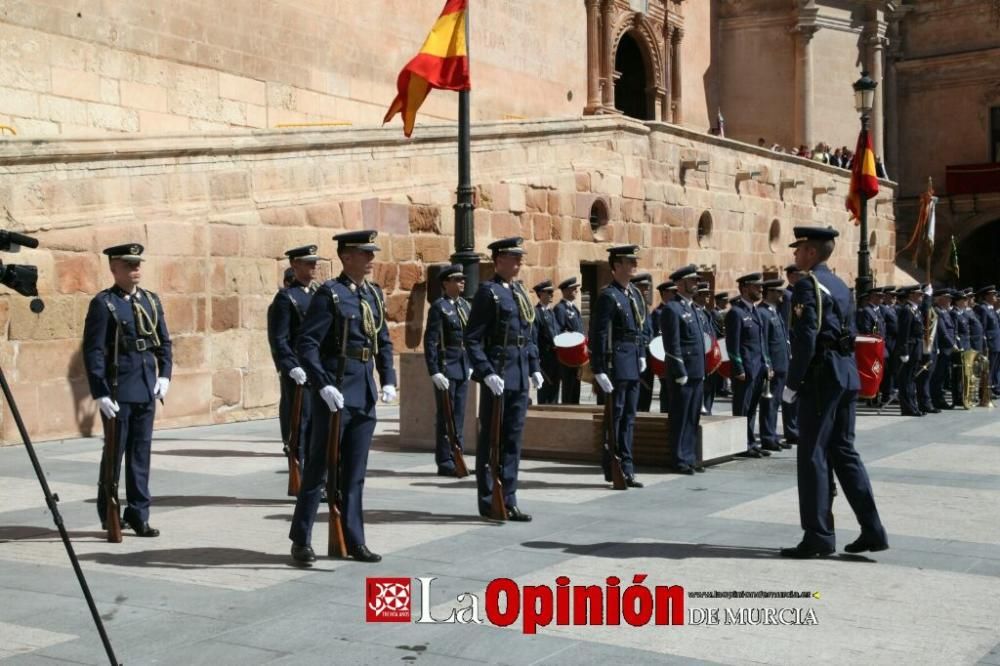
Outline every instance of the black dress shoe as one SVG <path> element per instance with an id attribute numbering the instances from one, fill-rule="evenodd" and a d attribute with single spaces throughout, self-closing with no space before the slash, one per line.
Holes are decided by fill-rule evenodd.
<path id="1" fill-rule="evenodd" d="M 807 559 L 815 557 L 825 557 L 834 553 L 836 549 L 830 548 L 819 548 L 801 543 L 796 546 L 791 548 L 780 548 L 780 555 L 783 557 L 798 559 Z"/>
<path id="2" fill-rule="evenodd" d="M 706 468 L 704 466 L 700 465 L 696 465 L 693 469 L 695 470 L 693 471 L 700 473 L 704 473 L 706 472 Z"/>
<path id="3" fill-rule="evenodd" d="M 787 437 L 786 435 L 785 442 L 785 443 L 791 446 L 797 445 L 798 443 L 798 438 L 796 437 Z"/>
<path id="4" fill-rule="evenodd" d="M 437 475 L 444 477 L 453 477 L 457 474 L 454 467 L 445 467 L 439 466 L 437 470 Z"/>
<path id="5" fill-rule="evenodd" d="M 890 547 L 887 542 L 861 535 L 858 539 L 844 547 L 844 551 L 848 553 L 855 554 L 868 551 L 877 552 L 886 550 Z"/>
<path id="6" fill-rule="evenodd" d="M 636 480 L 634 476 L 627 476 L 625 479 L 627 487 L 634 488 L 643 488 L 644 484 Z"/>
<path id="7" fill-rule="evenodd" d="M 941 412 L 941 410 L 935 407 L 931 406 L 932 407 L 922 407 L 921 410 L 925 413 L 931 413 L 936 414 Z"/>
<path id="8" fill-rule="evenodd" d="M 293 543 L 291 547 L 291 555 L 294 561 L 299 563 L 308 564 L 316 561 L 316 556 L 310 545 L 300 545 Z"/>
<path id="9" fill-rule="evenodd" d="M 533 516 L 522 512 L 517 506 L 507 507 L 508 516 L 508 520 L 516 522 L 531 522 Z"/>
<path id="10" fill-rule="evenodd" d="M 160 534 L 159 530 L 151 527 L 148 522 L 139 522 L 127 521 L 130 528 L 140 537 L 154 538 L 159 536 Z"/>
<path id="11" fill-rule="evenodd" d="M 353 559 L 361 562 L 372 563 L 376 563 L 382 560 L 381 556 L 370 551 L 364 543 L 356 546 L 349 548 L 348 553 Z"/>
<path id="12" fill-rule="evenodd" d="M 687 475 L 694 475 L 694 469 L 686 465 L 678 465 L 674 467 L 674 471 L 678 474 Z"/>
<path id="13" fill-rule="evenodd" d="M 760 457 L 769 457 L 772 453 L 768 450 L 763 449 L 758 447 L 758 448 L 754 449 L 762 456 Z"/>
<path id="14" fill-rule="evenodd" d="M 787 450 L 792 448 L 792 444 L 788 442 L 783 442 L 779 443 L 780 448 Z"/>
<path id="15" fill-rule="evenodd" d="M 778 444 L 770 442 L 762 444 L 762 448 L 765 450 L 772 451 L 781 451 L 782 447 Z"/>

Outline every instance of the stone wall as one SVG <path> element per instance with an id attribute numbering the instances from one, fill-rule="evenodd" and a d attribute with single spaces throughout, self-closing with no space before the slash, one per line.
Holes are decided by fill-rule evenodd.
<path id="1" fill-rule="evenodd" d="M 0 297 L 0 357 L 32 433 L 39 438 L 94 432 L 95 423 L 78 348 L 89 298 L 111 282 L 101 248 L 133 240 L 147 246 L 144 285 L 161 295 L 174 341 L 176 378 L 160 418 L 163 426 L 274 416 L 278 389 L 265 335 L 265 310 L 279 282 L 284 249 L 315 242 L 323 256 L 335 256 L 331 236 L 344 229 L 378 228 L 382 247 L 374 277 L 386 289 L 388 318 L 396 351 L 419 349 L 426 306 L 426 266 L 447 261 L 453 245 L 456 152 L 454 127 L 423 130 L 414 142 L 402 139 L 397 128 L 243 132 L 151 138 L 136 136 L 67 140 L 8 140 L 0 143 L 0 206 L 10 228 L 37 236 L 41 247 L 2 259 L 40 267 L 39 289 L 48 307 L 39 316 L 29 312 L 25 298 L 7 293 Z M 715 269 L 718 287 L 731 289 L 739 273 L 787 264 L 793 224 L 833 224 L 844 237 L 833 265 L 846 280 L 852 278 L 857 235 L 844 210 L 846 171 L 657 123 L 645 124 L 609 116 L 583 119 L 475 124 L 473 131 L 473 178 L 477 188 L 477 247 L 483 249 L 491 239 L 518 234 L 528 238 L 525 282 L 580 273 L 580 262 L 604 262 L 609 244 L 631 242 L 643 245 L 642 265 L 658 279 L 691 261 Z M 894 239 L 890 183 L 872 207 L 875 269 L 883 274 L 892 267 Z M 593 235 L 588 216 L 598 197 L 608 206 L 610 221 Z M 711 217 L 711 233 L 699 239 L 698 223 Z M 13 423 L 4 416 L 5 441 L 12 441 Z M 411 387 L 400 386 L 402 401 Z"/>

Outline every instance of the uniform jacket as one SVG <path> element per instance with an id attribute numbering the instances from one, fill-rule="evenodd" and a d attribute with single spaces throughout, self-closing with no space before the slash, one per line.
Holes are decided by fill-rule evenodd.
<path id="1" fill-rule="evenodd" d="M 172 347 L 162 307 L 156 294 L 139 288 L 135 295 L 127 298 L 125 292 L 116 286 L 100 292 L 91 300 L 85 322 L 83 338 L 83 357 L 91 394 L 94 399 L 113 395 L 113 369 L 116 333 L 118 338 L 116 401 L 129 403 L 147 403 L 152 401 L 157 377 L 170 378 L 172 373 Z M 155 323 L 155 335 L 142 335 L 137 328 L 134 307 L 141 307 L 149 318 L 148 322 Z"/>
<path id="2" fill-rule="evenodd" d="M 757 309 L 765 325 L 767 354 L 774 372 L 780 374 L 786 373 L 789 367 L 790 347 L 789 338 L 782 314 L 777 307 L 765 304 Z"/>
<path id="3" fill-rule="evenodd" d="M 344 273 L 320 286 L 313 297 L 299 333 L 296 351 L 310 382 L 318 388 L 330 385 L 336 386 L 344 396 L 345 406 L 358 409 L 374 408 L 378 393 L 373 371 L 377 369 L 381 385 L 396 385 L 396 375 L 393 363 L 393 349 L 384 312 L 384 296 L 379 286 L 366 280 L 358 286 Z M 372 318 L 369 323 L 374 329 L 373 334 L 366 332 L 365 320 L 366 313 L 364 303 Z M 341 358 L 342 335 L 346 327 L 347 358 Z M 342 362 L 344 366 L 343 382 L 338 386 L 335 379 Z"/>
<path id="4" fill-rule="evenodd" d="M 770 365 L 764 346 L 764 324 L 759 315 L 758 308 L 751 309 L 742 298 L 732 302 L 725 321 L 727 350 L 733 365 L 732 373 L 734 377 L 746 373 L 748 380 L 762 372 Z"/>
<path id="5" fill-rule="evenodd" d="M 591 367 L 595 374 L 605 373 L 614 381 L 637 381 L 640 377 L 639 360 L 646 353 L 642 328 L 646 318 L 645 303 L 637 289 L 630 284 L 624 287 L 613 281 L 601 290 L 591 316 L 589 342 Z"/>
<path id="6" fill-rule="evenodd" d="M 465 335 L 466 346 L 476 379 L 481 380 L 492 374 L 497 374 L 504 380 L 505 390 L 516 391 L 528 390 L 530 386 L 530 375 L 540 370 L 538 349 L 535 343 L 533 320 L 535 311 L 522 285 L 518 282 L 510 283 L 504 281 L 498 274 L 492 280 L 481 283 L 474 297 Z"/>
<path id="7" fill-rule="evenodd" d="M 557 333 L 568 332 L 575 332 L 584 333 L 584 326 L 581 314 L 579 310 L 574 303 L 566 300 L 561 300 L 553 308 L 558 327 Z"/>
<path id="8" fill-rule="evenodd" d="M 844 336 L 853 338 L 856 333 L 853 315 L 854 309 L 849 290 L 842 280 L 829 270 L 825 263 L 821 263 L 797 282 L 793 291 L 792 314 L 793 335 L 787 385 L 792 391 L 800 391 L 807 380 L 810 388 L 821 391 L 826 387 L 826 382 L 832 382 L 844 390 L 859 390 L 860 384 L 854 352 L 845 353 L 832 347 Z"/>
<path id="9" fill-rule="evenodd" d="M 959 349 L 963 351 L 971 349 L 970 342 L 969 319 L 965 310 L 960 310 L 957 308 L 952 308 L 951 313 L 954 324 L 956 341 Z"/>
<path id="10" fill-rule="evenodd" d="M 278 290 L 268 311 L 268 337 L 273 357 L 279 372 L 287 376 L 288 372 L 301 365 L 295 349 L 297 339 L 301 326 L 315 290 L 315 286 L 296 283 L 289 287 Z"/>
<path id="11" fill-rule="evenodd" d="M 898 336 L 898 309 L 894 306 L 880 306 L 881 313 L 885 322 L 885 339 L 886 347 L 890 353 L 895 349 Z"/>
<path id="12" fill-rule="evenodd" d="M 886 323 L 882 315 L 880 308 L 869 304 L 857 310 L 856 317 L 856 328 L 859 335 L 872 335 L 885 338 L 886 328 Z"/>
<path id="13" fill-rule="evenodd" d="M 988 304 L 984 303 L 978 303 L 975 307 L 975 313 L 983 327 L 983 332 L 986 349 L 989 353 L 1000 352 L 1000 318 L 994 308 Z"/>
<path id="14" fill-rule="evenodd" d="M 935 344 L 939 352 L 947 354 L 954 350 L 958 349 L 958 342 L 956 336 L 955 324 L 951 311 L 936 307 L 938 318 L 935 336 Z"/>
<path id="15" fill-rule="evenodd" d="M 660 326 L 663 338 L 667 376 L 671 381 L 686 375 L 691 380 L 699 380 L 705 377 L 704 321 L 692 302 L 681 297 L 670 302 L 662 309 Z"/>
<path id="16" fill-rule="evenodd" d="M 924 314 L 917 305 L 907 303 L 901 307 L 898 323 L 898 335 L 895 349 L 897 356 L 908 356 L 915 361 L 923 356 L 924 320 Z"/>
<path id="17" fill-rule="evenodd" d="M 445 297 L 441 297 L 430 306 L 423 342 L 425 362 L 430 375 L 441 373 L 450 380 L 463 381 L 468 380 L 468 370 L 471 366 L 466 353 L 464 341 L 465 324 L 468 320 L 471 307 L 461 296 L 454 301 Z"/>
<path id="18" fill-rule="evenodd" d="M 968 308 L 963 313 L 969 329 L 969 348 L 976 351 L 983 353 L 985 352 L 985 340 L 984 333 L 981 321 L 975 312 Z"/>

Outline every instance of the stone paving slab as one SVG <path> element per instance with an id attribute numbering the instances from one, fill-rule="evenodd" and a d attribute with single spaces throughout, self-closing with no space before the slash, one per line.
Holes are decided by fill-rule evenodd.
<path id="1" fill-rule="evenodd" d="M 322 558 L 311 570 L 295 567 L 288 558 L 287 530 L 293 501 L 285 496 L 286 472 L 274 420 L 160 431 L 154 436 L 152 518 L 162 537 L 107 544 L 99 530 L 93 499 L 100 443 L 96 438 L 40 443 L 37 449 L 120 660 L 128 664 L 582 664 L 723 663 L 746 664 L 825 663 L 1000 664 L 1000 531 L 995 516 L 1000 496 L 1000 441 L 994 412 L 974 409 L 914 420 L 862 409 L 858 419 L 858 447 L 867 465 L 893 548 L 874 557 L 788 562 L 777 557 L 776 548 L 799 540 L 794 448 L 763 460 L 736 459 L 691 478 L 640 468 L 643 490 L 612 491 L 594 465 L 526 459 L 518 500 L 536 519 L 530 524 L 493 525 L 477 518 L 473 481 L 437 477 L 430 453 L 408 451 L 398 436 L 398 410 L 382 408 L 364 496 L 368 544 L 386 558 L 375 566 L 324 558 L 326 509 L 318 517 L 314 541 Z M 522 585 L 550 584 L 562 574 L 577 584 L 599 584 L 615 574 L 628 584 L 636 573 L 648 574 L 647 584 L 681 584 L 687 592 L 717 590 L 818 590 L 820 599 L 686 599 L 686 608 L 740 611 L 773 607 L 814 609 L 817 626 L 550 626 L 529 637 L 516 626 L 365 622 L 365 579 L 369 576 L 435 577 L 430 603 L 435 617 L 446 617 L 461 593 L 476 593 L 481 602 L 490 580 L 507 576 Z M 0 662 L 16 664 L 104 663 L 101 645 L 25 454 L 19 446 L 0 449 L 0 637 Z M 857 536 L 857 526 L 843 497 L 835 503 L 840 545 Z M 414 610 L 423 600 L 414 581 Z"/>

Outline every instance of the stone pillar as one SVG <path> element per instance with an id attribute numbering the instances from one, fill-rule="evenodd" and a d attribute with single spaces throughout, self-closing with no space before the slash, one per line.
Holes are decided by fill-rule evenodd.
<path id="1" fill-rule="evenodd" d="M 813 126 L 814 112 L 813 108 L 814 100 L 813 65 L 811 42 L 818 27 L 811 25 L 800 25 L 795 29 L 796 55 L 796 101 L 795 148 L 804 143 L 810 150 L 814 145 L 814 131 Z"/>
<path id="2" fill-rule="evenodd" d="M 682 99 L 682 81 L 681 72 L 682 68 L 681 47 L 684 31 L 679 27 L 674 29 L 673 34 L 673 49 L 671 73 L 671 94 L 673 115 L 672 122 L 676 124 L 682 124 L 683 120 Z"/>
<path id="3" fill-rule="evenodd" d="M 885 85 L 884 97 L 885 105 L 885 129 L 883 162 L 890 179 L 900 182 L 899 141 L 898 82 L 896 70 L 896 63 L 902 52 L 900 40 L 899 18 L 894 17 L 889 25 L 888 40 L 888 48 L 886 52 Z"/>
<path id="4" fill-rule="evenodd" d="M 884 127 L 884 104 L 885 84 L 883 71 L 884 44 L 883 39 L 879 34 L 878 27 L 875 26 L 869 40 L 869 69 L 871 78 L 880 84 L 875 91 L 872 112 L 872 135 L 873 147 L 875 154 L 885 160 L 883 137 Z"/>
<path id="5" fill-rule="evenodd" d="M 674 115 L 672 105 L 673 92 L 674 88 L 672 76 L 673 62 L 672 52 L 673 48 L 673 36 L 672 32 L 673 28 L 669 22 L 665 22 L 663 31 L 664 41 L 664 61 L 663 84 L 666 91 L 666 97 L 664 101 L 661 120 L 668 123 L 673 122 Z"/>
<path id="6" fill-rule="evenodd" d="M 611 112 L 615 107 L 614 94 L 614 63 L 615 59 L 613 39 L 613 0 L 604 0 L 601 13 L 601 25 L 603 49 L 602 58 L 602 78 L 603 82 L 602 101 L 606 111 Z"/>
<path id="7" fill-rule="evenodd" d="M 600 80 L 600 69 L 601 61 L 600 57 L 601 47 L 599 24 L 599 0 L 585 0 L 587 20 L 587 103 L 585 109 L 585 114 L 594 114 L 599 110 L 601 103 Z"/>

